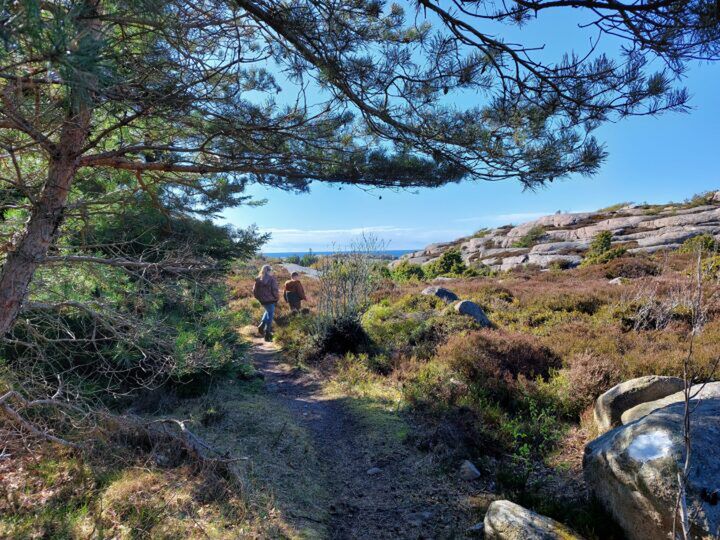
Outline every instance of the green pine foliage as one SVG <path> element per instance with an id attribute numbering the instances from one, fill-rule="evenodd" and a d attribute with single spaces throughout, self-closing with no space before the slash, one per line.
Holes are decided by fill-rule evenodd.
<path id="1" fill-rule="evenodd" d="M 541 241 L 545 234 L 545 228 L 538 226 L 531 228 L 525 235 L 518 240 L 513 243 L 511 247 L 520 248 L 529 248 L 533 246 Z"/>
<path id="2" fill-rule="evenodd" d="M 603 264 L 620 257 L 626 253 L 625 247 L 617 247 L 613 248 L 611 243 L 613 234 L 609 231 L 600 231 L 593 239 L 590 246 L 581 263 L 581 266 L 588 266 L 598 264 Z"/>

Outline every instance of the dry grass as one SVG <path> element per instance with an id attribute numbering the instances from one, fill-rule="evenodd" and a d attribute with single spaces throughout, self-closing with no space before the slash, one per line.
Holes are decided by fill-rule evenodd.
<path id="1" fill-rule="evenodd" d="M 323 502 L 327 496 L 319 482 L 321 476 L 310 440 L 305 431 L 294 423 L 288 411 L 282 410 L 253 383 L 227 381 L 200 398 L 179 401 L 166 415 L 188 420 L 193 430 L 220 452 L 230 456 L 251 458 L 236 463 L 240 479 L 227 477 L 222 471 L 202 469 L 190 461 L 169 462 L 161 449 L 150 453 L 135 448 L 107 447 L 86 455 L 62 451 L 45 444 L 0 462 L 0 475 L 3 480 L 0 495 L 0 538 L 85 538 L 150 539 L 201 538 L 224 539 L 247 538 L 300 538 L 321 536 L 324 530 L 314 521 L 305 520 L 305 515 L 321 521 Z"/>

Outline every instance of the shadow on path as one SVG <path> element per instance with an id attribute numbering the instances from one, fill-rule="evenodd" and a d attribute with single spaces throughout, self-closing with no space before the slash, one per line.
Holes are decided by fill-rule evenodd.
<path id="1" fill-rule="evenodd" d="M 316 373 L 301 372 L 285 364 L 278 346 L 254 339 L 252 355 L 257 369 L 263 373 L 268 394 L 279 401 L 309 433 L 320 462 L 323 476 L 322 481 L 331 498 L 324 523 L 332 539 L 427 538 L 453 538 L 464 537 L 473 513 L 467 502 L 472 491 L 476 492 L 479 486 L 471 486 L 441 473 L 430 454 L 423 453 L 403 441 L 404 436 L 396 430 L 377 430 L 375 424 L 367 422 L 363 412 L 368 406 L 367 400 L 348 397 L 329 397 L 323 390 L 323 386 Z M 391 411 L 386 414 L 394 416 L 392 426 L 406 425 L 403 415 Z"/>

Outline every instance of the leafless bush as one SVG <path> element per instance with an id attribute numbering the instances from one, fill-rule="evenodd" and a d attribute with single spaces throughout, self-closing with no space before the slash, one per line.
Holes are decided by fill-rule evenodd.
<path id="1" fill-rule="evenodd" d="M 677 282 L 668 288 L 657 281 L 641 282 L 638 286 L 622 299 L 622 303 L 629 310 L 628 317 L 632 329 L 637 331 L 644 330 L 661 330 L 665 328 L 674 320 L 688 320 L 691 316 L 693 307 L 692 300 L 692 285 L 686 282 Z"/>
<path id="2" fill-rule="evenodd" d="M 385 242 L 372 235 L 364 235 L 350 244 L 348 248 L 340 250 L 331 256 L 322 259 L 319 266 L 320 284 L 318 303 L 319 311 L 323 318 L 330 320 L 337 320 L 357 315 L 367 304 L 377 285 L 376 273 L 373 271 L 377 263 L 376 257 L 386 246 Z"/>

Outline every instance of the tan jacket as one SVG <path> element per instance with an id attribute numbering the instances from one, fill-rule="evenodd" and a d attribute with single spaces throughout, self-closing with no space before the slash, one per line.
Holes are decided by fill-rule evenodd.
<path id="1" fill-rule="evenodd" d="M 292 279 L 285 282 L 284 287 L 284 293 L 292 293 L 296 294 L 299 300 L 306 300 L 306 298 L 302 284 L 299 280 L 292 280 Z"/>
<path id="2" fill-rule="evenodd" d="M 279 292 L 277 280 L 274 276 L 269 275 L 263 280 L 258 277 L 255 281 L 253 288 L 253 296 L 262 304 L 277 303 L 279 300 Z"/>

